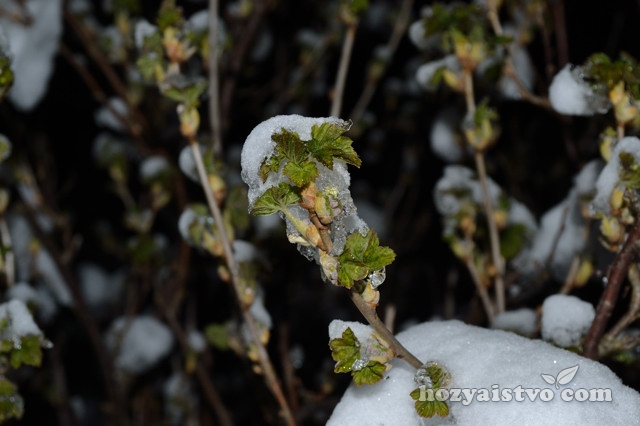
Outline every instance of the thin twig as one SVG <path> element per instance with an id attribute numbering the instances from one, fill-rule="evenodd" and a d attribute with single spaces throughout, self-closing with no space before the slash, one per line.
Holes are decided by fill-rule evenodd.
<path id="1" fill-rule="evenodd" d="M 398 341 L 391 331 L 389 330 L 378 316 L 375 309 L 367 303 L 354 288 L 350 292 L 351 299 L 355 305 L 368 322 L 380 336 L 390 347 L 395 353 L 397 358 L 403 359 L 416 369 L 420 368 L 424 364 Z"/>
<path id="2" fill-rule="evenodd" d="M 87 30 L 82 22 L 72 13 L 65 8 L 63 13 L 65 20 L 73 30 L 80 40 L 88 54 L 98 66 L 117 95 L 126 103 L 128 110 L 136 120 L 130 124 L 131 130 L 135 135 L 140 135 L 148 128 L 148 124 L 144 116 L 133 103 L 129 96 L 127 88 L 99 48 L 97 44 Z"/>
<path id="3" fill-rule="evenodd" d="M 586 358 L 597 359 L 599 354 L 598 349 L 599 343 L 605 331 L 606 326 L 616 304 L 620 289 L 629 268 L 631 262 L 636 253 L 636 244 L 640 238 L 640 221 L 636 221 L 627 238 L 623 246 L 610 267 L 607 278 L 607 283 L 599 302 L 594 319 L 585 339 L 583 354 Z"/>
<path id="4" fill-rule="evenodd" d="M 391 61 L 402 38 L 405 34 L 411 14 L 411 10 L 414 0 L 404 0 L 401 7 L 399 14 L 395 22 L 391 36 L 385 48 L 386 52 L 388 56 L 385 60 L 385 70 L 375 74 L 375 76 L 371 76 L 367 79 L 367 83 L 356 104 L 349 118 L 355 123 L 359 122 L 371 100 L 378 86 L 379 82 Z"/>
<path id="5" fill-rule="evenodd" d="M 628 276 L 632 288 L 631 299 L 628 311 L 602 338 L 599 350 L 599 355 L 603 356 L 615 349 L 616 339 L 624 329 L 625 329 L 638 318 L 640 310 L 640 272 L 638 269 L 637 265 L 633 264 L 629 269 Z"/>
<path id="6" fill-rule="evenodd" d="M 465 264 L 470 274 L 475 285 L 479 295 L 489 322 L 491 323 L 495 315 L 493 304 L 490 298 L 486 288 L 483 283 L 472 259 L 468 258 L 465 262 Z"/>
<path id="7" fill-rule="evenodd" d="M 580 257 L 577 255 L 575 255 L 572 260 L 569 270 L 565 278 L 563 286 L 559 292 L 559 294 L 569 294 L 575 282 L 576 275 L 579 269 L 580 263 Z"/>
<path id="8" fill-rule="evenodd" d="M 338 117 L 341 112 L 345 86 L 351 55 L 353 48 L 357 27 L 358 25 L 356 20 L 355 22 L 348 24 L 346 34 L 343 42 L 343 46 L 338 70 L 336 79 L 336 83 L 332 95 L 332 103 L 330 113 L 331 116 Z"/>
<path id="9" fill-rule="evenodd" d="M 6 283 L 7 287 L 10 288 L 15 284 L 15 256 L 13 250 L 9 250 L 5 252 L 4 261 L 4 267 L 5 271 Z M 0 238 L 2 242 L 2 246 L 5 248 L 12 247 L 12 241 L 9 229 L 4 215 L 0 216 Z"/>
<path id="10" fill-rule="evenodd" d="M 281 361 L 283 372 L 283 376 L 289 402 L 292 412 L 295 413 L 299 410 L 300 406 L 297 383 L 297 379 L 295 374 L 295 370 L 289 351 L 290 341 L 289 343 L 290 332 L 288 324 L 284 321 L 279 328 L 279 341 Z"/>
<path id="11" fill-rule="evenodd" d="M 553 18 L 557 53 L 558 69 L 562 68 L 569 62 L 568 41 L 566 29 L 566 25 L 564 0 L 549 0 L 549 5 L 550 3 Z"/>
<path id="12" fill-rule="evenodd" d="M 35 212 L 25 203 L 24 208 L 24 215 L 38 240 L 51 256 L 58 270 L 66 283 L 73 300 L 73 309 L 85 330 L 94 349 L 104 379 L 107 396 L 113 406 L 113 416 L 114 424 L 123 425 L 128 424 L 121 395 L 116 382 L 111 360 L 105 347 L 96 321 L 90 312 L 73 274 L 68 267 L 61 259 L 59 255 L 61 250 L 55 246 L 48 236 L 41 228 L 35 217 Z"/>
<path id="13" fill-rule="evenodd" d="M 242 287 L 240 280 L 238 265 L 233 255 L 230 241 L 225 229 L 222 214 L 213 194 L 205 169 L 199 145 L 195 139 L 190 139 L 189 142 L 196 164 L 200 181 L 204 190 L 208 205 L 212 213 L 222 244 L 226 263 L 231 275 L 232 286 L 245 324 L 258 353 L 258 359 L 266 383 L 279 405 L 283 416 L 288 425 L 295 425 L 295 421 L 266 349 L 260 339 L 255 321 L 249 310 L 249 306 L 241 301 Z"/>
<path id="14" fill-rule="evenodd" d="M 208 372 L 201 358 L 199 356 L 196 362 L 196 368 L 195 372 L 199 383 L 204 393 L 206 400 L 213 410 L 220 425 L 227 426 L 232 426 L 234 423 L 230 413 L 225 406 L 219 393 L 211 380 Z M 172 330 L 177 339 L 182 351 L 186 357 L 191 350 L 185 332 L 180 324 L 177 320 L 173 312 L 168 309 L 162 309 L 163 314 L 169 326 Z"/>
<path id="15" fill-rule="evenodd" d="M 213 140 L 213 148 L 215 156 L 222 157 L 221 120 L 219 86 L 219 80 L 218 59 L 219 53 L 218 30 L 218 0 L 209 0 L 209 71 L 209 108 L 210 122 Z"/>
<path id="16" fill-rule="evenodd" d="M 499 237 L 494 215 L 493 205 L 489 190 L 483 151 L 476 151 L 475 156 L 475 160 L 481 186 L 483 198 L 483 202 L 488 225 L 491 248 L 492 261 L 496 270 L 495 281 L 496 305 L 497 314 L 505 311 L 505 292 L 503 274 L 504 276 L 504 261 L 501 254 Z"/>

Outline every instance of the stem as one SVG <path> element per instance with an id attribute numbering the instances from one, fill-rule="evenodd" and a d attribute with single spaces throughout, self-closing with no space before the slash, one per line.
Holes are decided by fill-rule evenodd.
<path id="1" fill-rule="evenodd" d="M 357 21 L 348 25 L 347 30 L 343 44 L 342 52 L 337 75 L 336 83 L 333 94 L 333 98 L 330 113 L 331 116 L 337 117 L 341 114 L 342 103 L 346 81 L 346 78 L 349 66 L 351 54 L 353 48 L 357 26 Z"/>
<path id="2" fill-rule="evenodd" d="M 494 216 L 494 212 L 488 185 L 484 156 L 482 151 L 476 151 L 475 156 L 475 160 L 481 186 L 484 206 L 489 232 L 491 248 L 492 261 L 496 270 L 495 283 L 497 313 L 505 312 L 505 293 L 503 277 L 504 269 L 504 262 L 500 250 L 500 245 L 497 227 Z"/>
<path id="3" fill-rule="evenodd" d="M 222 214 L 213 194 L 205 169 L 198 143 L 194 138 L 188 139 L 196 164 L 200 181 L 203 187 L 208 204 L 213 216 L 222 244 L 226 260 L 231 276 L 232 285 L 244 322 L 247 326 L 251 338 L 257 349 L 260 366 L 264 375 L 265 382 L 281 408 L 283 417 L 288 425 L 295 425 L 295 421 L 268 354 L 260 339 L 255 321 L 249 310 L 249 306 L 241 301 L 242 288 L 238 265 L 235 260 L 229 239 L 225 229 Z"/>
<path id="4" fill-rule="evenodd" d="M 10 250 L 5 253 L 4 260 L 5 264 L 4 265 L 6 280 L 6 284 L 8 288 L 12 288 L 15 283 L 15 263 L 14 254 L 12 250 Z M 2 247 L 12 247 L 12 241 L 10 233 L 5 217 L 0 215 L 0 236 L 2 243 Z"/>
<path id="5" fill-rule="evenodd" d="M 607 283 L 599 302 L 594 320 L 585 338 L 583 354 L 586 357 L 594 360 L 598 358 L 598 345 L 604 333 L 608 321 L 616 304 L 622 282 L 627 274 L 628 269 L 636 250 L 636 243 L 640 238 L 640 221 L 636 221 L 622 248 L 616 257 L 608 272 Z"/>
<path id="6" fill-rule="evenodd" d="M 495 314 L 492 302 L 490 298 L 487 290 L 483 283 L 475 266 L 472 260 L 469 257 L 465 262 L 466 267 L 467 267 L 481 299 L 482 304 L 490 324 L 493 319 Z"/>
<path id="7" fill-rule="evenodd" d="M 53 244 L 47 235 L 41 228 L 35 217 L 35 213 L 29 206 L 25 205 L 25 217 L 38 240 L 50 254 L 58 270 L 66 283 L 73 300 L 73 309 L 85 330 L 94 349 L 102 374 L 108 399 L 111 403 L 113 424 L 124 425 L 129 424 L 120 390 L 116 382 L 111 360 L 106 349 L 96 321 L 92 316 L 73 274 L 60 257 L 61 250 Z"/>
<path id="8" fill-rule="evenodd" d="M 351 113 L 350 117 L 355 124 L 359 121 L 370 102 L 378 86 L 378 84 L 390 62 L 402 38 L 406 31 L 411 14 L 411 10 L 414 0 L 404 0 L 400 10 L 399 15 L 395 22 L 392 34 L 386 46 L 386 49 L 389 55 L 388 62 L 385 62 L 385 69 L 374 77 L 370 77 L 354 108 Z"/>
<path id="9" fill-rule="evenodd" d="M 468 113 L 472 116 L 475 113 L 476 107 L 474 95 L 474 89 L 473 85 L 472 74 L 470 70 L 466 69 L 463 72 L 465 101 Z"/>
<path id="10" fill-rule="evenodd" d="M 218 0 L 209 0 L 209 32 L 208 36 L 209 40 L 209 108 L 210 122 L 213 140 L 213 146 L 214 152 L 218 157 L 222 157 L 221 120 L 219 88 L 219 79 L 218 58 L 219 54 L 218 31 Z"/>
<path id="11" fill-rule="evenodd" d="M 364 300 L 358 292 L 352 289 L 350 292 L 351 299 L 355 305 L 368 322 L 383 339 L 394 351 L 397 357 L 403 359 L 413 367 L 417 369 L 421 367 L 423 363 L 401 344 L 378 316 L 375 309 L 366 302 Z"/>
<path id="12" fill-rule="evenodd" d="M 637 319 L 640 311 L 640 272 L 638 269 L 637 265 L 633 264 L 630 268 L 627 275 L 631 284 L 632 288 L 631 300 L 629 308 L 626 314 L 603 336 L 600 351 L 600 356 L 608 353 L 615 348 L 615 343 L 616 337 L 634 321 Z"/>

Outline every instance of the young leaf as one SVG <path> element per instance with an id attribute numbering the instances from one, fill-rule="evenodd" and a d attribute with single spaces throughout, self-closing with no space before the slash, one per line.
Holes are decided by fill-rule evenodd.
<path id="1" fill-rule="evenodd" d="M 442 401 L 438 401 L 437 399 L 431 400 L 427 399 L 423 401 L 420 400 L 421 393 L 421 389 L 418 388 L 411 392 L 410 396 L 415 400 L 415 409 L 419 416 L 426 418 L 431 418 L 436 414 L 441 417 L 446 417 L 449 413 L 449 408 L 446 402 Z"/>
<path id="2" fill-rule="evenodd" d="M 336 364 L 334 370 L 337 373 L 343 373 L 350 372 L 353 365 L 358 359 L 360 355 L 360 344 L 358 340 L 351 329 L 348 327 L 342 334 L 342 338 L 332 339 L 329 344 L 332 351 L 332 357 Z"/>
<path id="3" fill-rule="evenodd" d="M 354 382 L 357 386 L 361 386 L 363 384 L 375 384 L 383 378 L 383 373 L 387 370 L 385 365 L 375 361 L 369 361 L 367 365 L 363 368 L 357 371 L 352 371 L 352 375 Z"/>
<path id="4" fill-rule="evenodd" d="M 519 253 L 525 242 L 526 238 L 526 226 L 517 222 L 516 224 L 508 225 L 500 234 L 500 248 L 502 256 L 507 260 L 511 259 Z"/>
<path id="5" fill-rule="evenodd" d="M 347 238 L 343 252 L 339 255 L 340 268 L 338 274 L 340 284 L 348 288 L 352 286 L 354 281 L 362 280 L 373 270 L 379 270 L 393 262 L 395 258 L 395 253 L 389 247 L 380 247 L 378 238 L 376 232 L 370 229 L 364 237 L 358 232 L 354 232 Z"/>
<path id="6" fill-rule="evenodd" d="M 333 159 L 336 158 L 360 168 L 361 160 L 352 146 L 352 140 L 341 135 L 347 130 L 339 125 L 331 123 L 324 123 L 319 126 L 315 124 L 312 128 L 312 138 L 307 144 L 307 148 L 316 159 L 330 169 L 333 169 Z"/>
<path id="7" fill-rule="evenodd" d="M 260 167 L 259 172 L 263 183 L 266 182 L 268 176 L 270 172 L 278 172 L 280 167 L 280 163 L 282 159 L 282 153 L 276 152 L 269 158 L 264 160 Z"/>
<path id="8" fill-rule="evenodd" d="M 625 152 L 621 152 L 619 155 L 620 163 L 622 167 L 619 170 L 619 177 L 620 181 L 628 187 L 632 189 L 636 189 L 640 188 L 640 167 L 635 160 L 635 158 L 632 154 Z"/>
<path id="9" fill-rule="evenodd" d="M 295 163 L 299 164 L 308 159 L 309 153 L 305 145 L 300 139 L 297 133 L 289 131 L 283 128 L 282 128 L 280 133 L 273 134 L 271 138 L 276 144 L 276 149 L 283 154 L 286 158 Z"/>
<path id="10" fill-rule="evenodd" d="M 318 175 L 318 171 L 316 165 L 311 160 L 307 160 L 300 163 L 296 163 L 290 160 L 284 167 L 283 172 L 293 183 L 299 187 L 302 187 L 314 180 Z"/>
<path id="11" fill-rule="evenodd" d="M 15 370 L 23 364 L 39 367 L 41 363 L 42 359 L 41 341 L 39 336 L 35 335 L 30 335 L 21 338 L 20 346 L 14 348 L 10 355 L 10 363 Z"/>
<path id="12" fill-rule="evenodd" d="M 286 183 L 281 183 L 277 186 L 275 186 L 268 189 L 256 200 L 251 211 L 252 214 L 258 216 L 264 216 L 273 214 L 284 209 L 288 206 L 293 205 L 300 201 L 300 196 L 295 187 Z"/>

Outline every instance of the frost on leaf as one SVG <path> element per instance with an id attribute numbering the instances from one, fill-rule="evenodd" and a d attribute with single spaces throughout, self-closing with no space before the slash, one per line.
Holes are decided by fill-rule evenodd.
<path id="1" fill-rule="evenodd" d="M 351 373 L 354 383 L 358 386 L 365 384 L 374 384 L 381 380 L 384 372 L 388 369 L 386 362 L 392 358 L 392 351 L 374 335 L 369 336 L 361 342 L 349 326 L 342 333 L 341 337 L 331 339 L 329 345 L 332 352 L 332 357 L 336 363 L 334 368 L 334 372 L 339 373 Z"/>
<path id="2" fill-rule="evenodd" d="M 368 276 L 371 271 L 379 270 L 392 263 L 395 258 L 395 254 L 392 249 L 385 247 L 380 247 L 377 234 L 372 230 L 368 230 L 365 236 L 357 232 L 353 233 L 347 238 L 343 252 L 339 257 L 340 266 L 338 273 L 338 278 L 340 285 L 348 288 L 352 287 L 355 281 L 362 280 Z"/>

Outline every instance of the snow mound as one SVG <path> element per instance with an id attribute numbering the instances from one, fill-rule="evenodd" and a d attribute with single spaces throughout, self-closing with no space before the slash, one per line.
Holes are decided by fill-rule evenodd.
<path id="1" fill-rule="evenodd" d="M 586 334 L 595 316 L 595 309 L 591 304 L 580 299 L 574 296 L 566 295 L 553 295 L 545 299 L 542 308 L 542 335 L 543 339 L 550 341 L 560 346 L 565 347 L 578 346 L 582 337 Z"/>
<path id="2" fill-rule="evenodd" d="M 449 402 L 450 414 L 448 418 L 421 419 L 414 410 L 414 402 L 408 394 L 417 387 L 413 380 L 415 372 L 405 361 L 393 360 L 394 366 L 378 384 L 371 386 L 350 386 L 328 421 L 327 426 L 414 425 L 442 425 L 446 424 L 473 425 L 516 424 L 520 426 L 533 425 L 556 425 L 637 424 L 640 417 L 640 394 L 621 383 L 620 379 L 604 365 L 538 340 L 531 340 L 512 333 L 466 325 L 458 321 L 422 323 L 398 334 L 398 340 L 423 361 L 437 361 L 446 367 L 453 377 L 449 388 L 492 389 L 492 385 L 498 385 L 500 390 L 511 389 L 549 389 L 554 398 L 544 403 L 538 396 L 532 403 L 524 393 L 524 401 L 518 402 L 513 398 L 508 402 L 479 402 L 475 398 L 466 406 L 459 402 Z M 611 402 L 565 402 L 560 394 L 567 389 L 576 393 L 578 389 L 611 389 Z M 570 382 L 556 388 L 544 380 L 541 374 L 556 377 L 562 371 L 575 366 L 579 366 Z"/>

